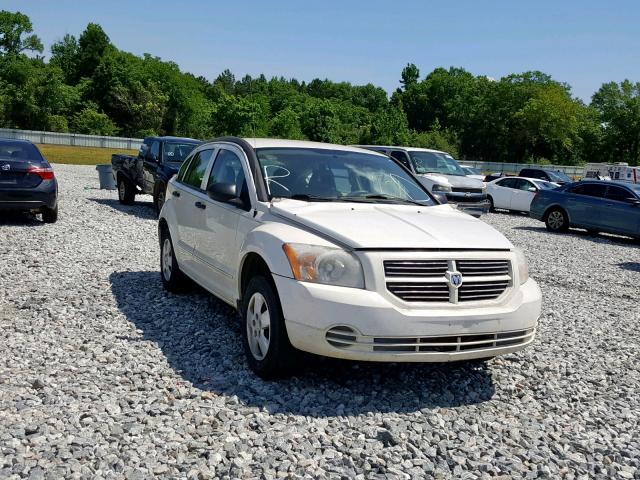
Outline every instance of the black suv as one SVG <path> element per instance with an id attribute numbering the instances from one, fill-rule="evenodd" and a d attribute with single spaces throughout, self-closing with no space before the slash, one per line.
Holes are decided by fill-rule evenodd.
<path id="1" fill-rule="evenodd" d="M 560 185 L 572 182 L 572 181 L 564 172 L 539 168 L 524 168 L 519 172 L 518 176 L 521 177 L 538 179 L 556 183 Z"/>

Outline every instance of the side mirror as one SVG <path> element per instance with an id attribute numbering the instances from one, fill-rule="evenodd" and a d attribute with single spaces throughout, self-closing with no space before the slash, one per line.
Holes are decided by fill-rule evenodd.
<path id="1" fill-rule="evenodd" d="M 207 191 L 208 196 L 212 199 L 217 201 L 224 202 L 228 202 L 233 199 L 237 198 L 236 185 L 233 183 L 227 183 L 217 182 L 219 183 L 214 183 L 208 186 Z"/>
<path id="2" fill-rule="evenodd" d="M 539 190 L 535 187 L 529 187 L 528 190 L 530 192 L 536 192 Z"/>
<path id="3" fill-rule="evenodd" d="M 640 207 L 640 200 L 638 199 L 633 199 L 631 203 L 634 207 Z"/>

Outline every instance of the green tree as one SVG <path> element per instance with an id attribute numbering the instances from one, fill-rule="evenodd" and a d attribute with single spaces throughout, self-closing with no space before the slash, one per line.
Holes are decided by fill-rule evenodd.
<path id="1" fill-rule="evenodd" d="M 39 38 L 34 34 L 32 34 L 33 28 L 32 23 L 28 16 L 19 12 L 10 12 L 3 9 L 0 13 L 0 54 L 18 55 L 26 51 L 42 53 L 44 48 Z"/>
<path id="2" fill-rule="evenodd" d="M 411 87 L 417 84 L 420 76 L 419 68 L 413 63 L 408 63 L 406 67 L 403 68 L 401 75 L 401 79 L 400 83 L 402 84 L 404 91 Z"/>
<path id="3" fill-rule="evenodd" d="M 60 68 L 64 73 L 66 82 L 70 84 L 74 83 L 78 74 L 79 54 L 80 46 L 75 36 L 66 33 L 62 40 L 55 42 L 51 47 L 51 51 L 52 55 L 50 59 L 50 65 L 54 65 Z"/>
<path id="4" fill-rule="evenodd" d="M 606 159 L 610 161 L 626 162 L 632 165 L 640 165 L 640 82 L 632 82 L 627 79 L 619 83 L 613 82 L 605 84 L 593 95 L 591 105 L 598 113 L 603 126 L 603 153 Z"/>
<path id="5" fill-rule="evenodd" d="M 78 133 L 94 135 L 112 136 L 118 134 L 118 128 L 110 118 L 105 114 L 97 111 L 96 106 L 88 106 L 81 111 L 75 114 L 72 121 L 72 128 L 74 132 Z"/>
<path id="6" fill-rule="evenodd" d="M 79 37 L 78 46 L 77 71 L 77 79 L 84 77 L 91 77 L 100 63 L 102 58 L 111 46 L 110 40 L 100 25 L 93 23 L 89 23 L 86 28 Z"/>

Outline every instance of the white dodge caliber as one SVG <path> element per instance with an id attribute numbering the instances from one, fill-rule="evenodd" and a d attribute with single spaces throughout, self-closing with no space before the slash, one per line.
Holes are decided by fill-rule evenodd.
<path id="1" fill-rule="evenodd" d="M 166 200 L 159 219 L 162 282 L 168 291 L 180 291 L 189 278 L 241 312 L 243 341 L 249 365 L 262 378 L 284 375 L 294 365 L 297 351 L 347 359 L 393 362 L 441 362 L 488 358 L 522 349 L 533 341 L 541 306 L 541 291 L 530 277 L 524 255 L 492 227 L 447 205 L 440 205 L 402 164 L 383 155 L 358 148 L 310 142 L 223 137 L 201 145 L 192 152 L 168 186 Z"/>

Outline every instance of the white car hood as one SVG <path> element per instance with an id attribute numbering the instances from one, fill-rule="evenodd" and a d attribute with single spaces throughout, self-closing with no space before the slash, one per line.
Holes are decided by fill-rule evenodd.
<path id="1" fill-rule="evenodd" d="M 386 204 L 371 204 L 336 202 L 329 203 L 315 202 L 307 202 L 285 199 L 273 203 L 270 208 L 272 213 L 307 227 L 352 248 L 373 249 L 421 248 L 428 249 L 438 248 L 457 249 L 512 249 L 512 245 L 503 235 L 482 221 L 454 209 L 448 205 L 442 205 L 427 207 Z"/>

